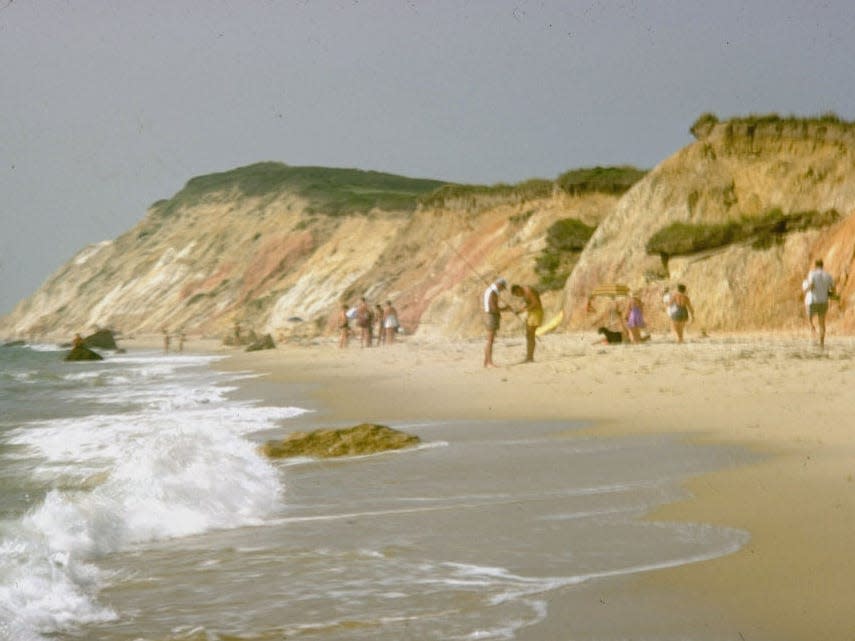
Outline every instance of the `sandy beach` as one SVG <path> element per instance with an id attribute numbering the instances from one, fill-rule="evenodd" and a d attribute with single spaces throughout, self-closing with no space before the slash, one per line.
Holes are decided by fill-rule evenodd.
<path id="1" fill-rule="evenodd" d="M 253 390 L 281 403 L 289 399 L 276 396 L 297 383 L 319 409 L 302 427 L 425 419 L 582 420 L 591 423 L 578 437 L 607 439 L 616 436 L 669 433 L 695 442 L 737 445 L 759 454 L 750 465 L 743 462 L 688 481 L 689 500 L 664 506 L 647 519 L 710 523 L 748 531 L 751 539 L 737 554 L 640 575 L 633 588 L 653 594 L 678 594 L 719 612 L 742 639 L 796 640 L 801 639 L 852 640 L 855 562 L 851 540 L 855 525 L 855 458 L 851 396 L 855 339 L 830 335 L 825 351 L 811 344 L 807 335 L 717 335 L 704 338 L 692 336 L 681 346 L 662 333 L 643 345 L 595 346 L 592 334 L 550 334 L 539 339 L 535 364 L 520 364 L 525 348 L 523 339 L 506 333 L 497 340 L 494 356 L 499 368 L 482 369 L 482 341 L 438 341 L 407 337 L 394 345 L 362 350 L 357 343 L 340 350 L 331 339 L 303 344 L 281 344 L 274 350 L 246 353 L 208 341 L 190 340 L 187 348 L 229 354 L 220 367 L 262 373 Z"/>

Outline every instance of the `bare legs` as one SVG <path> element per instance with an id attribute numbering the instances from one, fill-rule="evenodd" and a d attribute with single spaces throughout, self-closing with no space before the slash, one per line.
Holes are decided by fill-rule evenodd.
<path id="1" fill-rule="evenodd" d="M 686 321 L 682 321 L 672 320 L 672 327 L 677 337 L 677 343 L 684 343 L 684 330 Z"/>
<path id="2" fill-rule="evenodd" d="M 525 362 L 534 362 L 534 354 L 536 343 L 536 326 L 532 326 L 526 325 L 526 357 Z"/>
<path id="3" fill-rule="evenodd" d="M 824 347 L 824 342 L 826 331 L 826 318 L 825 314 L 819 313 L 818 315 L 817 313 L 819 332 L 819 344 L 821 348 Z"/>
<path id="4" fill-rule="evenodd" d="M 485 348 L 484 367 L 493 367 L 495 366 L 492 360 L 492 354 L 493 346 L 496 330 L 494 329 L 489 329 L 487 335 L 487 340 Z"/>

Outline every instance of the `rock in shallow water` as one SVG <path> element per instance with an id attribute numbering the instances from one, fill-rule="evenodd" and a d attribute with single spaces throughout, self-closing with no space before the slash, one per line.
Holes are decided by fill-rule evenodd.
<path id="1" fill-rule="evenodd" d="M 280 458 L 302 456 L 321 458 L 362 455 L 415 446 L 420 442 L 419 437 L 395 430 L 386 426 L 364 423 L 353 427 L 341 429 L 321 429 L 310 432 L 295 432 L 283 440 L 269 441 L 262 446 L 262 453 L 271 458 Z"/>
<path id="2" fill-rule="evenodd" d="M 64 360 L 69 361 L 84 361 L 103 360 L 102 356 L 88 348 L 84 346 L 77 346 L 69 351 Z"/>

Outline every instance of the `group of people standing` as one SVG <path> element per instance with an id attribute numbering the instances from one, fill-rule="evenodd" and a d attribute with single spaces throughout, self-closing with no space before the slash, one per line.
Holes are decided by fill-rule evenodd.
<path id="1" fill-rule="evenodd" d="M 484 357 L 484 367 L 494 367 L 492 353 L 495 336 L 500 326 L 501 312 L 509 310 L 517 315 L 523 311 L 526 311 L 525 325 L 526 347 L 526 356 L 524 363 L 533 362 L 537 336 L 536 331 L 543 321 L 543 310 L 539 292 L 530 286 L 516 285 L 511 286 L 511 294 L 522 299 L 522 307 L 518 310 L 501 301 L 501 292 L 507 289 L 508 284 L 505 278 L 499 278 L 488 286 L 483 295 L 483 308 L 487 338 Z"/>
<path id="2" fill-rule="evenodd" d="M 518 311 L 501 299 L 501 294 L 509 287 L 505 278 L 498 278 L 485 289 L 483 296 L 483 309 L 487 336 L 484 355 L 484 367 L 494 367 L 492 355 L 495 336 L 500 326 L 501 312 L 510 310 L 517 314 L 525 310 L 526 355 L 525 362 L 533 362 L 536 343 L 536 331 L 543 321 L 543 310 L 539 294 L 533 287 L 517 285 L 511 286 L 511 294 L 522 299 L 522 306 Z M 824 347 L 826 328 L 826 318 L 829 300 L 837 298 L 834 287 L 834 280 L 824 269 L 822 259 L 817 259 L 802 285 L 806 313 L 813 336 L 817 334 L 820 347 Z M 620 310 L 620 330 L 611 330 L 601 326 L 598 331 L 604 337 L 598 343 L 647 342 L 651 335 L 641 333 L 646 326 L 641 298 L 636 294 L 631 294 L 625 310 Z M 686 324 L 695 317 L 695 311 L 685 285 L 680 283 L 674 291 L 666 290 L 662 299 L 677 343 L 683 343 Z M 817 320 L 817 326 L 813 325 L 815 316 Z"/>
<path id="3" fill-rule="evenodd" d="M 361 347 L 371 347 L 375 345 L 387 344 L 392 345 L 400 328 L 398 313 L 389 299 L 383 308 L 378 302 L 372 309 L 364 295 L 356 307 L 351 308 L 346 304 L 342 304 L 339 320 L 340 339 L 339 344 L 340 349 L 348 346 L 351 330 L 349 321 L 354 320 L 359 334 Z"/>

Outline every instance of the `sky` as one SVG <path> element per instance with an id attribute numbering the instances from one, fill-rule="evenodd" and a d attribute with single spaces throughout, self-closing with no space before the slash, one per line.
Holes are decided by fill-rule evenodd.
<path id="1" fill-rule="evenodd" d="M 855 121 L 855 2 L 842 1 L 616 1 L 193 0 L 0 0 L 0 315 L 8 312 L 86 245 L 117 237 L 141 220 L 152 203 L 175 194 L 192 177 L 264 161 L 376 170 L 416 177 L 485 184 L 554 177 L 572 168 L 627 164 L 650 169 L 692 141 L 689 128 L 701 113 L 712 112 L 721 118 L 770 112 L 807 117 L 830 112 Z"/>

